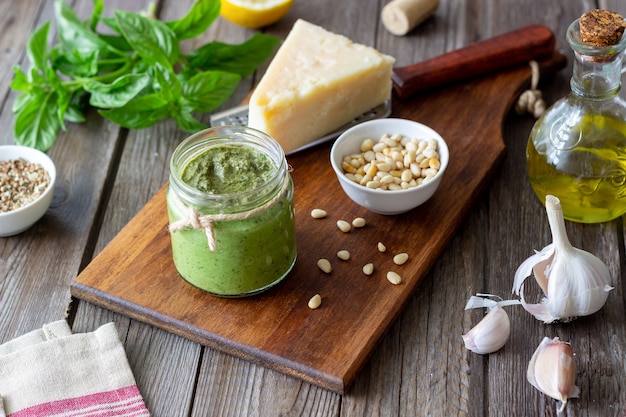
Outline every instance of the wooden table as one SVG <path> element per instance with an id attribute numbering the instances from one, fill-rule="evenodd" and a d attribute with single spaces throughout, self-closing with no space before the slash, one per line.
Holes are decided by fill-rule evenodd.
<path id="1" fill-rule="evenodd" d="M 525 173 L 525 143 L 534 119 L 511 112 L 504 121 L 505 159 L 447 247 L 369 359 L 346 394 L 341 395 L 213 349 L 70 296 L 70 283 L 167 181 L 170 154 L 185 135 L 170 120 L 141 131 L 122 130 L 91 111 L 85 124 L 71 125 L 48 152 L 57 165 L 58 179 L 52 206 L 41 221 L 22 235 L 0 239 L 0 343 L 66 316 L 75 332 L 91 331 L 110 320 L 116 323 L 139 387 L 153 416 L 283 416 L 506 415 L 533 416 L 556 415 L 556 402 L 533 388 L 526 380 L 526 366 L 544 335 L 572 342 L 577 362 L 577 381 L 582 395 L 568 404 L 567 415 L 620 416 L 626 414 L 626 328 L 623 279 L 626 273 L 624 218 L 598 225 L 566 224 L 573 244 L 599 256 L 609 266 L 615 288 L 601 312 L 569 324 L 543 325 L 519 307 L 508 307 L 513 333 L 505 348 L 493 355 L 480 356 L 465 349 L 461 338 L 482 316 L 482 312 L 462 310 L 470 295 L 483 291 L 510 298 L 514 272 L 522 261 L 551 240 L 544 210 L 530 188 Z M 545 24 L 555 32 L 558 47 L 572 57 L 564 37 L 567 26 L 588 8 L 604 7 L 626 14 L 626 5 L 621 1 L 590 2 L 515 0 L 461 2 L 442 0 L 436 15 L 405 37 L 395 37 L 384 30 L 379 17 L 384 1 L 297 1 L 288 16 L 265 31 L 284 38 L 295 20 L 301 17 L 396 57 L 398 65 L 408 65 L 532 23 Z M 52 18 L 52 0 L 9 2 L 0 2 L 0 75 L 2 144 L 11 144 L 14 119 L 11 108 L 15 94 L 9 90 L 13 64 L 25 65 L 25 42 L 35 27 Z M 197 42 L 217 40 L 240 43 L 253 33 L 219 19 Z M 568 93 L 571 64 L 541 87 L 549 104 Z M 179 17 L 192 0 L 160 1 L 159 14 L 164 20 Z M 237 105 L 257 82 L 261 72 L 244 80 L 224 109 Z M 108 0 L 107 11 L 120 8 L 144 9 L 149 1 Z M 83 17 L 91 12 L 91 2 L 71 2 Z"/>

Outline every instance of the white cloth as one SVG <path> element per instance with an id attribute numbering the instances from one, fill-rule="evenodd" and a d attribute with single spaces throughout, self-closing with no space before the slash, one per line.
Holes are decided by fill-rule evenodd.
<path id="1" fill-rule="evenodd" d="M 124 350 L 113 323 L 105 324 L 92 333 L 73 334 L 65 319 L 44 325 L 41 329 L 31 332 L 0 345 L 0 417 L 73 417 L 108 416 L 149 417 L 149 413 L 137 386 Z"/>

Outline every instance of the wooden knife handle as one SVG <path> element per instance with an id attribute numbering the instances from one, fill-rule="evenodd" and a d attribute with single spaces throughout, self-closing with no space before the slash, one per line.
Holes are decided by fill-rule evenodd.
<path id="1" fill-rule="evenodd" d="M 392 76 L 395 91 L 400 98 L 407 98 L 420 91 L 431 89 L 447 84 L 463 80 L 543 58 L 553 54 L 555 43 L 554 35 L 550 29 L 541 25 L 529 25 L 508 33 L 503 34 L 430 59 L 422 62 L 407 66 L 394 68 Z"/>

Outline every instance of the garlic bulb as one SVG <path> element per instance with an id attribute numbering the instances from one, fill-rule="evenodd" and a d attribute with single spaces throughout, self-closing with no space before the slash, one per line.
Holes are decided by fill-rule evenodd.
<path id="1" fill-rule="evenodd" d="M 565 342 L 560 341 L 558 337 L 551 339 L 545 336 L 542 341 L 534 353 L 529 363 L 527 374 L 528 381 L 537 389 L 547 395 L 557 400 L 561 400 L 561 406 L 557 409 L 558 413 L 562 412 L 567 404 L 568 398 L 574 398 L 578 397 L 580 390 L 575 384 L 576 370 L 574 355 L 570 344 Z"/>
<path id="2" fill-rule="evenodd" d="M 549 223 L 553 238 L 553 242 L 523 262 L 516 271 L 514 281 L 513 292 L 519 295 L 524 308 L 538 319 L 550 324 L 557 320 L 568 321 L 580 316 L 590 315 L 598 311 L 605 304 L 609 292 L 612 288 L 609 284 L 611 278 L 608 268 L 600 259 L 588 252 L 573 247 L 569 241 L 566 233 L 565 222 L 559 199 L 549 194 L 546 198 L 546 209 Z M 524 281 L 532 274 L 543 291 L 545 296 L 540 303 L 534 304 L 527 303 L 524 298 Z"/>
<path id="3" fill-rule="evenodd" d="M 508 315 L 501 306 L 520 303 L 516 301 L 505 301 L 499 302 L 472 296 L 465 308 L 466 309 L 485 307 L 489 309 L 488 313 L 483 317 L 481 321 L 468 332 L 462 335 L 463 340 L 466 348 L 478 354 L 485 354 L 492 353 L 502 348 L 507 341 L 510 335 L 510 321 Z M 486 296 L 491 296 L 487 294 L 480 294 Z"/>

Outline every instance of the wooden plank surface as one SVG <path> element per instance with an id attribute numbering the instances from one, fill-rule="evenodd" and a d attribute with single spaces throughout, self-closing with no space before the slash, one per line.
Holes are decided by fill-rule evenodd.
<path id="1" fill-rule="evenodd" d="M 558 336 L 573 343 L 582 395 L 568 404 L 566 415 L 621 416 L 626 405 L 626 391 L 621 388 L 626 377 L 626 335 L 623 279 L 626 275 L 625 236 L 622 218 L 602 225 L 566 225 L 573 243 L 601 257 L 609 266 L 616 286 L 600 314 L 566 325 L 542 325 L 520 308 L 508 308 L 513 331 L 509 343 L 498 353 L 482 357 L 465 350 L 459 337 L 480 319 L 482 312 L 461 310 L 470 294 L 486 291 L 509 298 L 513 273 L 521 261 L 551 240 L 543 208 L 533 194 L 525 175 L 525 143 L 534 119 L 510 113 L 503 124 L 506 155 L 488 188 L 480 195 L 456 234 L 371 356 L 345 396 L 200 345 L 87 302 L 74 299 L 69 318 L 75 331 L 91 331 L 104 322 L 115 321 L 124 341 L 130 364 L 150 410 L 154 416 L 371 416 L 458 415 L 481 416 L 556 416 L 555 401 L 538 392 L 524 379 L 527 362 L 543 336 Z M 91 114 L 87 125 L 71 126 L 49 153 L 58 165 L 60 180 L 53 207 L 37 226 L 20 236 L 0 239 L 0 343 L 62 317 L 68 303 L 70 282 L 157 192 L 167 178 L 169 156 L 184 134 L 168 121 L 143 131 L 122 132 Z M 436 14 L 405 38 L 388 34 L 379 22 L 379 11 L 386 1 L 297 1 L 287 17 L 265 31 L 283 37 L 298 16 L 394 55 L 402 66 L 532 23 L 547 24 L 557 35 L 557 46 L 570 54 L 564 37 L 567 26 L 584 11 L 596 7 L 607 7 L 626 14 L 626 5 L 620 0 L 588 1 L 499 0 L 441 1 Z M 0 65 L 2 143 L 11 143 L 13 93 L 6 91 L 12 65 L 22 61 L 27 33 L 51 15 L 52 0 L 26 0 L 18 2 L 0 2 L 2 58 Z M 242 41 L 253 33 L 220 20 L 200 40 Z M 571 68 L 540 86 L 549 104 L 568 92 Z M 159 1 L 160 16 L 180 16 L 192 0 Z M 224 109 L 240 102 L 258 79 L 257 75 L 246 80 Z M 143 8 L 144 2 L 105 1 L 123 8 Z M 92 2 L 76 2 L 86 15 Z"/>
<path id="2" fill-rule="evenodd" d="M 392 116 L 415 120 L 433 127 L 446 139 L 450 152 L 450 161 L 439 191 L 425 204 L 406 214 L 394 216 L 375 215 L 360 207 L 343 194 L 329 163 L 329 143 L 293 155 L 288 158 L 295 186 L 296 233 L 298 242 L 298 260 L 288 278 L 275 289 L 259 296 L 238 300 L 215 298 L 187 284 L 177 275 L 171 256 L 164 186 L 146 206 L 75 280 L 71 287 L 73 295 L 239 357 L 253 361 L 340 393 L 347 389 L 370 354 L 450 240 L 480 192 L 488 183 L 504 152 L 501 128 L 503 117 L 530 77 L 530 66 L 524 66 L 431 92 L 409 100 L 394 100 Z M 336 220 L 364 217 L 370 226 L 345 234 L 336 229 Z M 401 285 L 393 287 L 384 279 L 387 270 L 395 270 L 404 278 Z M 335 271 L 329 276 L 315 268 L 319 258 L 330 259 Z M 323 307 L 312 313 L 306 303 L 316 292 L 323 296 Z M 401 267 L 393 266 L 392 255 L 402 252 L 410 253 L 409 262 Z M 321 207 L 330 214 L 326 220 L 314 221 L 309 214 L 312 209 Z M 364 279 L 361 266 L 373 261 L 377 269 L 371 279 Z M 337 261 L 336 252 L 346 248 L 353 254 L 346 264 Z M 565 61 L 559 54 L 546 68 L 561 69 Z M 489 103 L 482 117 L 471 111 L 478 103 Z M 382 256 L 376 247 L 379 240 L 387 246 L 389 252 Z"/>

